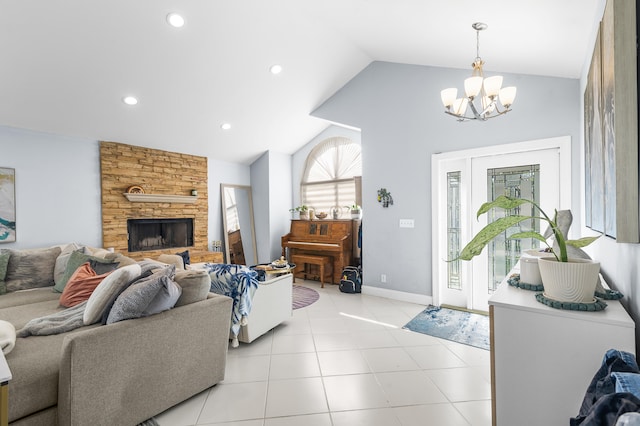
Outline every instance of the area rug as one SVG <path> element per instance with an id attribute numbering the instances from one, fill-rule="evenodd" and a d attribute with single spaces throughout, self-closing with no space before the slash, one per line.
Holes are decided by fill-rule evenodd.
<path id="1" fill-rule="evenodd" d="M 487 350 L 490 350 L 489 337 L 489 320 L 488 316 L 469 312 L 461 311 L 429 305 L 424 311 L 420 313 L 408 323 L 403 328 L 413 331 L 457 342 Z"/>
<path id="2" fill-rule="evenodd" d="M 292 306 L 294 310 L 305 307 L 312 304 L 318 300 L 319 296 L 318 292 L 312 289 L 303 286 L 293 285 L 293 299 Z"/>

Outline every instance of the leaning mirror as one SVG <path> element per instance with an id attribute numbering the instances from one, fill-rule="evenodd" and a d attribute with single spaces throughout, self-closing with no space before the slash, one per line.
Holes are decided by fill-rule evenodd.
<path id="1" fill-rule="evenodd" d="M 257 253 L 251 189 L 249 186 L 222 184 L 221 188 L 222 210 L 226 257 L 226 263 L 246 265 L 253 265 L 257 264 Z"/>

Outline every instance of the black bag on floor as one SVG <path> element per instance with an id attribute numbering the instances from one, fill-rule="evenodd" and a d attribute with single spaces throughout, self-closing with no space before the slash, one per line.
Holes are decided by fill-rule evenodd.
<path id="1" fill-rule="evenodd" d="M 361 273 L 359 267 L 348 266 L 344 268 L 342 274 L 342 278 L 340 282 L 339 287 L 340 291 L 346 293 L 361 293 Z"/>

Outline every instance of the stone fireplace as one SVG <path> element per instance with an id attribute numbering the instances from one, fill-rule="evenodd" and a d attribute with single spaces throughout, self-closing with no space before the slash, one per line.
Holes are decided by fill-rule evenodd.
<path id="1" fill-rule="evenodd" d="M 186 250 L 208 256 L 208 173 L 207 158 L 111 142 L 100 142 L 103 247 L 113 247 L 116 251 L 138 260 L 153 258 L 162 253 L 172 254 Z M 171 196 L 190 196 L 193 190 L 197 191 L 195 202 L 180 201 L 180 197 L 171 200 L 129 201 L 123 194 L 133 185 L 140 186 L 146 194 Z M 132 233 L 131 224 L 139 225 Z M 139 241 L 132 246 L 132 236 Z"/>

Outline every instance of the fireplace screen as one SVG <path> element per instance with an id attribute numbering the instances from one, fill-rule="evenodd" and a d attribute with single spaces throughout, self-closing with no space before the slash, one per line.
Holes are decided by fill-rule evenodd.
<path id="1" fill-rule="evenodd" d="M 163 249 L 179 247 L 186 247 L 193 246 L 193 218 L 178 218 L 174 219 L 127 219 L 128 237 L 128 251 L 132 252 Z"/>

